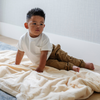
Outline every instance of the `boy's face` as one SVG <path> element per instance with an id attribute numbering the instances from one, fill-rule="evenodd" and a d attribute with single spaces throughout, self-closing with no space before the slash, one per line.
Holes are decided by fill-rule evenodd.
<path id="1" fill-rule="evenodd" d="M 24 24 L 25 26 L 25 28 L 29 29 L 29 32 L 30 36 L 34 38 L 34 37 L 38 37 L 42 32 L 45 26 L 44 22 L 44 18 L 40 16 L 36 15 L 37 16 L 33 16 Z"/>

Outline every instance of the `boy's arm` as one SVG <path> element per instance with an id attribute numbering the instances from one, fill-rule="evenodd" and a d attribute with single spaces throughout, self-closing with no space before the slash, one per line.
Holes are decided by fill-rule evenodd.
<path id="1" fill-rule="evenodd" d="M 39 65 L 36 69 L 37 72 L 43 72 L 43 71 L 45 67 L 47 57 L 48 51 L 41 51 L 40 61 Z"/>
<path id="2" fill-rule="evenodd" d="M 18 65 L 19 65 L 23 57 L 24 53 L 23 51 L 18 50 L 16 56 L 15 64 Z"/>

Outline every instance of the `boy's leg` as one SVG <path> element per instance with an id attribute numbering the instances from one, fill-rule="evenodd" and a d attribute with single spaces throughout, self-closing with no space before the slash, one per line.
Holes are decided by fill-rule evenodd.
<path id="1" fill-rule="evenodd" d="M 85 68 L 83 67 L 85 67 L 85 62 L 83 60 L 79 59 L 73 57 L 68 55 L 67 52 L 66 52 L 62 50 L 61 51 L 61 47 L 56 53 L 56 56 L 59 61 L 69 62 L 76 66 L 81 67 Z"/>
<path id="2" fill-rule="evenodd" d="M 53 49 L 52 53 L 49 58 L 52 59 L 56 59 L 61 62 L 66 62 L 68 67 L 68 69 L 72 69 L 73 65 L 75 65 L 79 67 L 85 67 L 85 62 L 83 60 L 72 57 L 67 54 L 68 53 L 62 50 L 61 49 L 60 45 L 58 44 L 57 46 L 53 45 Z"/>
<path id="3" fill-rule="evenodd" d="M 46 65 L 52 67 L 57 68 L 55 69 L 64 70 L 62 69 L 67 70 L 72 70 L 72 68 L 73 64 L 69 62 L 68 63 L 66 62 L 61 62 L 57 60 L 53 59 L 50 59 L 46 61 Z"/>

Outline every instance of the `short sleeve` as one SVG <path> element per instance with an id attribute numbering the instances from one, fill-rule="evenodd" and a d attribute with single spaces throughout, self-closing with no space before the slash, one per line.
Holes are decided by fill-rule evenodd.
<path id="1" fill-rule="evenodd" d="M 20 37 L 19 41 L 16 47 L 18 50 L 23 51 L 24 51 L 23 48 L 23 37 Z"/>
<path id="2" fill-rule="evenodd" d="M 52 51 L 52 44 L 51 44 L 49 39 L 45 34 L 42 41 L 41 51 L 47 51 L 45 50 L 49 51 Z"/>

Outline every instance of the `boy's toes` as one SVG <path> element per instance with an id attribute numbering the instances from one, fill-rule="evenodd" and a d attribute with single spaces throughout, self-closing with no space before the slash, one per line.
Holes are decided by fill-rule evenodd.
<path id="1" fill-rule="evenodd" d="M 76 66 L 73 66 L 73 70 L 77 72 L 79 72 L 80 68 Z"/>
<path id="2" fill-rule="evenodd" d="M 92 68 L 90 69 L 94 70 L 94 66 L 92 62 Z"/>
<path id="3" fill-rule="evenodd" d="M 90 63 L 90 68 L 88 69 L 94 70 L 94 67 L 93 63 Z"/>
<path id="4" fill-rule="evenodd" d="M 93 63 L 86 63 L 85 69 L 86 68 L 92 70 L 94 70 L 94 66 Z"/>

